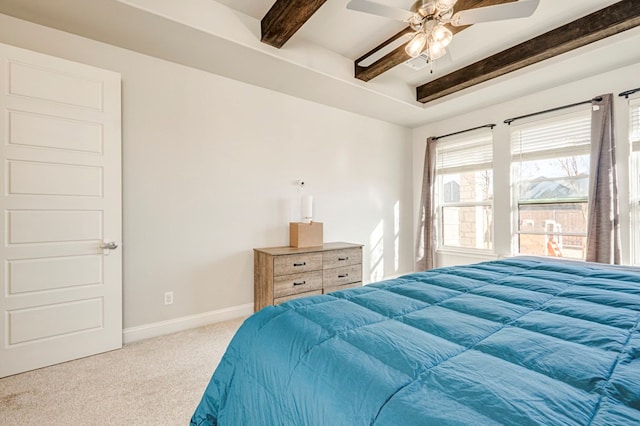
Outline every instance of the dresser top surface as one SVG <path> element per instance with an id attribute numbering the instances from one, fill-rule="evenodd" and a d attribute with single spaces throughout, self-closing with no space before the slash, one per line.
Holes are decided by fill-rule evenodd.
<path id="1" fill-rule="evenodd" d="M 325 243 L 321 246 L 309 247 L 302 247 L 298 248 L 289 246 L 277 247 L 254 248 L 254 251 L 261 252 L 276 256 L 281 255 L 297 254 L 306 253 L 319 252 L 331 250 L 347 249 L 352 248 L 362 248 L 363 244 L 358 244 L 342 242 L 331 242 L 329 243 Z"/>

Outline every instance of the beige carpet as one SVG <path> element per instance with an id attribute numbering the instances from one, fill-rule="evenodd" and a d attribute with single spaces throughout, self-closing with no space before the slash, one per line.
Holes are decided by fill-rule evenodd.
<path id="1" fill-rule="evenodd" d="M 191 416 L 213 372 L 233 335 L 244 319 L 239 319 L 128 344 L 122 349 L 0 379 L 0 426 L 31 425 L 188 425 Z"/>

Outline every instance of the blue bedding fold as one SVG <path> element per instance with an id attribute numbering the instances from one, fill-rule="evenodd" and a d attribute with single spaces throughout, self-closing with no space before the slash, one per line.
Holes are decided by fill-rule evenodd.
<path id="1" fill-rule="evenodd" d="M 442 268 L 330 294 L 295 300 L 264 309 L 247 319 L 234 337 L 213 376 L 191 420 L 191 425 L 346 425 L 495 425 L 640 425 L 640 272 L 572 262 L 552 262 L 531 258 L 514 258 L 465 266 Z"/>

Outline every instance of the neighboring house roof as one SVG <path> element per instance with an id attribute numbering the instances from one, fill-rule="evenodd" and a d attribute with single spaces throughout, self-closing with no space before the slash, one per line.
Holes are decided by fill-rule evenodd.
<path id="1" fill-rule="evenodd" d="M 521 183 L 520 200 L 539 200 L 583 198 L 588 194 L 589 175 L 580 175 L 570 177 L 550 178 L 542 177 L 527 181 Z"/>

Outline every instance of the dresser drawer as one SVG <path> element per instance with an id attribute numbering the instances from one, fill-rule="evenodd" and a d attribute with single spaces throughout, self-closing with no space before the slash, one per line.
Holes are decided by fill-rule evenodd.
<path id="1" fill-rule="evenodd" d="M 310 253 L 278 256 L 274 257 L 274 276 L 286 275 L 311 271 L 322 269 L 322 252 Z"/>
<path id="2" fill-rule="evenodd" d="M 361 266 L 360 264 L 354 265 L 337 268 L 327 269 L 323 270 L 323 284 L 326 288 L 362 281 L 362 275 Z"/>
<path id="3" fill-rule="evenodd" d="M 328 269 L 345 266 L 361 264 L 362 262 L 362 248 L 350 248 L 348 249 L 335 250 L 327 251 L 322 253 L 322 264 L 324 269 Z"/>
<path id="4" fill-rule="evenodd" d="M 274 298 L 276 298 L 303 293 L 315 290 L 322 290 L 323 278 L 322 271 L 314 271 L 310 272 L 297 274 L 292 274 L 274 277 Z"/>

